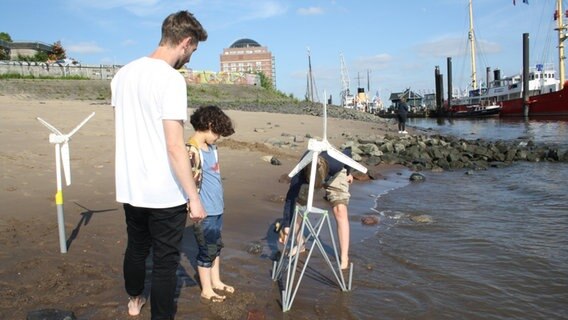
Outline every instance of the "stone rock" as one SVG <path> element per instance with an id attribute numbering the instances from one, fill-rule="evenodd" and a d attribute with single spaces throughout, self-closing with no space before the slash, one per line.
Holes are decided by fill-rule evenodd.
<path id="1" fill-rule="evenodd" d="M 412 216 L 411 215 L 410 220 L 416 223 L 432 223 L 433 221 L 432 217 L 428 215 L 418 215 L 416 216 Z"/>
<path id="2" fill-rule="evenodd" d="M 271 164 L 274 165 L 278 165 L 278 166 L 282 164 L 280 160 L 275 157 L 272 157 L 270 161 Z"/>
<path id="3" fill-rule="evenodd" d="M 370 179 L 375 180 L 384 180 L 385 178 L 379 171 L 371 170 L 370 169 L 367 173 Z"/>
<path id="4" fill-rule="evenodd" d="M 354 180 L 361 181 L 368 181 L 372 179 L 366 174 L 360 172 L 355 170 L 351 173 L 354 179 Z"/>
<path id="5" fill-rule="evenodd" d="M 363 216 L 361 219 L 361 223 L 364 225 L 375 225 L 379 223 L 379 217 L 374 215 L 369 215 L 367 216 Z"/>
<path id="6" fill-rule="evenodd" d="M 412 173 L 409 178 L 410 181 L 415 182 L 422 182 L 426 180 L 425 176 L 419 173 Z"/>
<path id="7" fill-rule="evenodd" d="M 249 254 L 255 255 L 259 255 L 262 252 L 263 248 L 262 244 L 257 241 L 256 241 L 249 243 L 249 244 L 246 250 Z"/>

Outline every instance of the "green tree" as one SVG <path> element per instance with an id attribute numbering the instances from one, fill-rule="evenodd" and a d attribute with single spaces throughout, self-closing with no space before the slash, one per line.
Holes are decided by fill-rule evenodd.
<path id="1" fill-rule="evenodd" d="M 273 90 L 274 88 L 272 82 L 272 80 L 265 75 L 262 71 L 257 71 L 256 74 L 258 74 L 260 78 L 261 86 L 262 87 L 268 90 Z"/>
<path id="2" fill-rule="evenodd" d="M 10 58 L 9 54 L 9 50 L 5 48 L 0 48 L 0 60 L 9 60 Z M 11 36 L 8 33 L 4 32 L 0 32 L 0 40 L 7 42 L 12 42 Z"/>
<path id="3" fill-rule="evenodd" d="M 0 40 L 1 40 L 8 42 L 12 42 L 13 41 L 11 37 L 8 33 L 4 32 L 0 32 Z"/>

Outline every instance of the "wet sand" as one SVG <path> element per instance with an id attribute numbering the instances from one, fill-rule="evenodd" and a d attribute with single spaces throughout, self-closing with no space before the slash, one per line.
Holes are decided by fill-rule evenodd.
<path id="1" fill-rule="evenodd" d="M 0 319 L 24 319 L 30 311 L 51 308 L 71 311 L 80 319 L 128 319 L 126 306 L 127 296 L 123 288 L 122 263 L 126 237 L 122 206 L 114 200 L 114 128 L 112 106 L 85 101 L 31 100 L 13 96 L 0 96 L 0 130 L 2 175 L 0 231 Z M 227 283 L 235 286 L 238 291 L 222 304 L 204 304 L 199 301 L 199 287 L 195 280 L 195 244 L 189 227 L 184 238 L 182 262 L 179 272 L 180 278 L 177 319 L 282 319 L 278 284 L 271 280 L 272 256 L 277 250 L 276 235 L 272 230 L 274 221 L 281 216 L 283 198 L 287 190 L 287 182 L 281 178 L 291 170 L 307 146 L 306 134 L 322 136 L 322 119 L 314 116 L 236 111 L 227 111 L 236 124 L 236 134 L 219 142 L 221 168 L 224 181 L 226 209 L 223 236 L 226 247 L 223 252 L 222 276 Z M 48 141 L 49 131 L 35 119 L 39 116 L 63 132 L 69 131 L 92 112 L 97 113 L 83 128 L 72 137 L 71 146 L 72 185 L 63 187 L 66 238 L 68 243 L 68 253 L 60 253 L 54 195 L 56 189 L 54 147 Z M 347 299 L 333 283 L 309 276 L 302 285 L 306 299 L 296 298 L 293 308 L 286 316 L 305 318 L 317 315 L 325 316 L 334 310 L 313 310 L 312 299 L 330 299 L 331 306 L 335 300 Z M 366 137 L 396 131 L 395 124 L 361 122 L 349 120 L 330 119 L 328 123 L 329 141 L 338 148 L 348 135 Z M 267 139 L 287 140 L 286 135 L 304 137 L 297 147 L 275 148 Z M 262 158 L 273 154 L 283 163 L 279 166 L 272 165 Z M 148 304 L 137 319 L 150 319 L 150 309 Z M 388 173 L 393 167 L 370 168 Z M 186 124 L 186 136 L 191 135 L 191 126 Z M 258 248 L 257 252 L 247 252 L 252 248 Z M 355 184 L 369 183 L 356 180 Z M 369 197 L 369 207 L 374 200 Z"/>

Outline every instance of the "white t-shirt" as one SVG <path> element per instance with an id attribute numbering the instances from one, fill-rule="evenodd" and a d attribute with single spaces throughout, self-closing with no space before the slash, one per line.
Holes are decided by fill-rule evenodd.
<path id="1" fill-rule="evenodd" d="M 177 181 L 168 159 L 162 119 L 187 121 L 187 88 L 183 76 L 163 60 L 144 57 L 123 66 L 111 80 L 112 104 L 115 109 L 115 127 L 116 133 L 115 168 L 116 198 L 118 202 L 130 204 L 137 207 L 156 208 L 168 208 L 186 203 L 187 196 Z"/>

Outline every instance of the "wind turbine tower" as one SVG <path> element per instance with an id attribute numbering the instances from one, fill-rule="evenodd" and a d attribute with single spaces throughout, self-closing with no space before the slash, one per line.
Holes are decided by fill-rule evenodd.
<path id="1" fill-rule="evenodd" d="M 96 114 L 93 112 L 71 131 L 67 134 L 63 134 L 56 128 L 44 120 L 39 117 L 35 118 L 52 132 L 49 136 L 49 142 L 55 145 L 56 182 L 57 191 L 55 197 L 55 201 L 57 209 L 58 227 L 59 231 L 60 249 L 61 253 L 67 253 L 67 247 L 65 231 L 63 205 L 63 200 L 61 167 L 63 164 L 63 171 L 67 187 L 71 184 L 70 157 L 70 153 L 69 142 L 71 137 L 91 118 Z"/>

